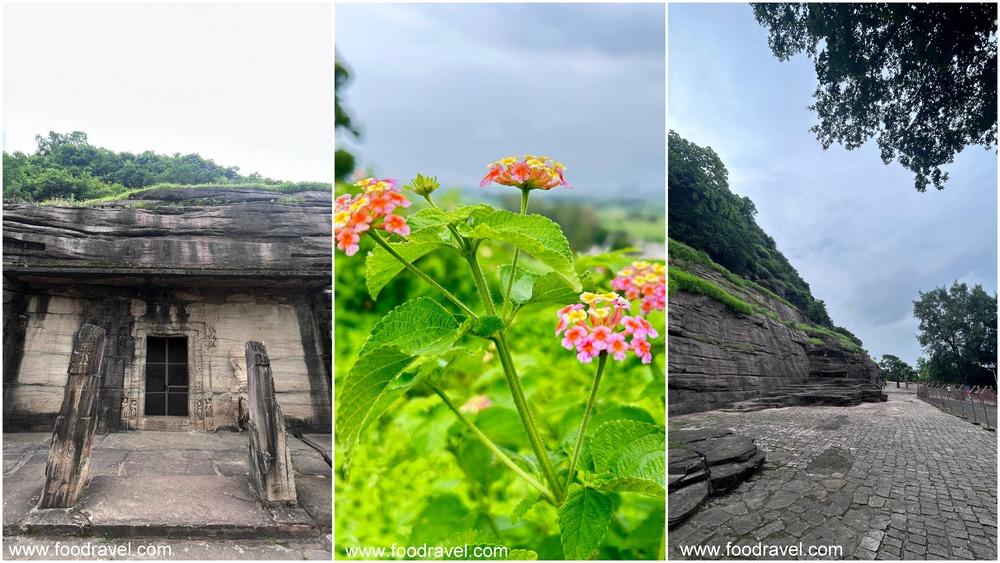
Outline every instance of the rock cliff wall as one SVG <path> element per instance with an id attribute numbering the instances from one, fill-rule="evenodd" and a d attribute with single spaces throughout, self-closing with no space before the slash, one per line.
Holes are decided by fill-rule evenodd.
<path id="1" fill-rule="evenodd" d="M 5 203 L 3 217 L 3 273 L 43 280 L 47 277 L 89 276 L 106 285 L 132 285 L 136 276 L 155 276 L 164 281 L 173 277 L 199 275 L 198 284 L 213 278 L 269 278 L 276 286 L 283 280 L 320 279 L 319 285 L 328 285 L 332 263 L 332 192 L 305 192 L 286 194 L 261 190 L 221 190 L 217 188 L 161 188 L 133 194 L 131 199 L 95 206 L 75 207 Z M 116 275 L 125 278 L 116 283 Z"/>
<path id="2" fill-rule="evenodd" d="M 131 199 L 87 207 L 24 205 L 3 205 L 3 361 L 4 425 L 6 430 L 50 430 L 63 396 L 68 361 L 74 335 L 85 322 L 107 330 L 99 413 L 101 432 L 148 428 L 143 406 L 145 386 L 145 343 L 148 337 L 179 336 L 188 337 L 189 429 L 206 431 L 236 427 L 244 414 L 247 388 L 244 348 L 248 340 L 264 341 L 271 355 L 276 395 L 291 428 L 329 432 L 331 409 L 330 292 L 332 257 L 331 192 L 279 193 L 255 189 L 161 188 L 134 194 Z"/>
<path id="3" fill-rule="evenodd" d="M 833 337 L 809 334 L 795 327 L 796 323 L 806 323 L 807 319 L 795 308 L 751 285 L 742 288 L 711 268 L 698 264 L 684 263 L 682 269 L 716 285 L 742 300 L 769 311 L 782 321 L 760 314 L 747 315 L 735 312 L 711 297 L 680 291 L 673 292 L 669 299 L 668 347 L 669 379 L 669 414 L 676 415 L 721 408 L 737 403 L 760 398 L 806 384 L 835 384 L 839 386 L 875 381 L 879 369 L 863 350 L 846 346 Z"/>

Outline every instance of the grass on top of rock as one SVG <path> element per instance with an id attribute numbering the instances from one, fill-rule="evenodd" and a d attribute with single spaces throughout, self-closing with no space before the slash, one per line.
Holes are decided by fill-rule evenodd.
<path id="1" fill-rule="evenodd" d="M 676 291 L 685 291 L 689 293 L 707 296 L 718 301 L 734 312 L 747 315 L 751 315 L 755 312 L 753 306 L 717 285 L 705 279 L 676 267 L 670 266 L 668 270 L 669 282 L 668 286 L 671 296 Z"/>
<path id="2" fill-rule="evenodd" d="M 758 314 L 767 317 L 792 329 L 801 331 L 810 336 L 809 343 L 816 344 L 833 340 L 846 349 L 854 351 L 863 351 L 862 346 L 847 335 L 836 330 L 816 325 L 783 318 L 775 312 L 760 305 L 748 302 L 734 295 L 718 285 L 695 274 L 688 272 L 677 266 L 669 266 L 668 271 L 668 290 L 670 295 L 674 295 L 678 291 L 707 296 L 721 303 L 733 312 L 746 315 Z"/>
<path id="3" fill-rule="evenodd" d="M 80 200 L 72 198 L 49 198 L 34 205 L 53 206 L 86 207 L 130 200 L 131 196 L 154 190 L 167 189 L 186 189 L 254 190 L 274 192 L 281 194 L 291 194 L 309 191 L 332 191 L 332 185 L 328 183 L 316 182 L 283 182 L 279 183 L 217 183 L 188 185 L 180 184 L 159 184 L 147 187 L 123 191 L 96 198 Z M 142 207 L 141 200 L 134 200 L 133 207 Z M 282 196 L 279 201 L 293 201 L 289 196 Z"/>
<path id="4" fill-rule="evenodd" d="M 694 263 L 709 267 L 723 275 L 728 281 L 742 288 L 752 288 L 764 294 L 793 308 L 798 308 L 788 300 L 756 282 L 747 279 L 733 273 L 723 266 L 712 260 L 706 253 L 674 239 L 668 239 L 668 254 L 670 258 L 677 261 Z"/>

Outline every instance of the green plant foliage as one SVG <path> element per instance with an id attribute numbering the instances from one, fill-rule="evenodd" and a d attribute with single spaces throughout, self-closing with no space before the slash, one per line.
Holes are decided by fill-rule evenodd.
<path id="1" fill-rule="evenodd" d="M 705 279 L 676 267 L 668 267 L 668 274 L 670 291 L 681 291 L 708 296 L 723 304 L 731 310 L 738 313 L 749 315 L 754 314 L 754 308 L 747 302 L 737 297 L 713 283 Z"/>
<path id="2" fill-rule="evenodd" d="M 665 446 L 665 433 L 662 426 L 631 420 L 615 420 L 601 425 L 595 433 L 590 443 L 590 451 L 594 461 L 594 468 L 597 474 L 596 487 L 607 490 L 636 492 L 663 499 L 665 495 L 664 485 L 665 475 L 663 453 Z"/>
<path id="3" fill-rule="evenodd" d="M 967 385 L 995 385 L 997 362 L 997 297 L 988 293 L 978 284 L 970 288 L 967 284 L 956 282 L 949 288 L 941 287 L 919 293 L 919 299 L 914 302 L 914 315 L 920 322 L 918 340 L 931 357 L 929 367 L 934 379 L 958 382 Z"/>
<path id="4" fill-rule="evenodd" d="M 701 147 L 670 131 L 668 148 L 670 164 L 668 174 L 668 190 L 669 196 L 668 221 L 670 238 L 706 253 L 711 260 L 737 275 L 760 284 L 793 304 L 813 322 L 825 326 L 833 326 L 824 304 L 812 296 L 808 285 L 777 248 L 774 241 L 755 222 L 756 208 L 749 198 L 739 196 L 730 191 L 727 170 L 719 157 L 710 147 Z"/>
<path id="5" fill-rule="evenodd" d="M 51 132 L 46 137 L 36 136 L 37 150 L 33 154 L 18 153 L 3 153 L 3 198 L 5 202 L 42 202 L 61 203 L 86 202 L 94 204 L 115 199 L 123 199 L 143 188 L 191 186 L 261 187 L 268 186 L 275 191 L 290 193 L 312 189 L 330 190 L 330 185 L 321 183 L 295 184 L 264 178 L 257 174 L 241 175 L 238 167 L 225 167 L 195 154 L 179 154 L 168 155 L 147 151 L 139 154 L 113 151 L 90 144 L 85 133 L 78 131 L 66 134 Z"/>
<path id="6" fill-rule="evenodd" d="M 481 204 L 464 206 L 445 193 L 407 213 L 412 234 L 389 241 L 392 249 L 469 307 L 462 309 L 366 235 L 357 256 L 336 255 L 336 355 L 337 443 L 336 462 L 337 557 L 346 557 L 345 547 L 363 545 L 481 545 L 510 547 L 509 558 L 542 559 L 576 558 L 653 559 L 661 556 L 664 515 L 664 391 L 661 339 L 653 343 L 654 363 L 644 366 L 636 357 L 608 364 L 584 436 L 582 454 L 572 472 L 569 465 L 594 378 L 594 365 L 581 364 L 554 334 L 557 310 L 579 300 L 580 290 L 608 291 L 613 273 L 636 258 L 625 253 L 594 253 L 581 259 L 573 251 L 557 223 L 538 215 L 523 216 Z M 598 469 L 588 446 L 606 425 L 631 420 L 643 431 L 632 440 L 619 440 Z M 539 458 L 516 401 L 505 363 L 516 367 L 517 377 L 546 455 Z M 647 317 L 662 335 L 665 331 L 664 312 L 654 311 Z M 484 289 L 472 280 L 473 265 L 482 267 Z M 543 469 L 546 458 L 553 465 L 555 486 Z M 514 281 L 508 306 L 502 300 L 511 277 Z M 491 296 L 496 312 L 485 305 L 481 288 Z M 516 268 L 512 267 L 514 249 L 521 250 Z M 649 449 L 659 447 L 659 467 Z M 569 488 L 565 496 L 551 492 Z"/>
<path id="7" fill-rule="evenodd" d="M 566 281 L 570 288 L 581 292 L 582 286 L 573 264 L 573 253 L 558 224 L 547 218 L 540 215 L 521 215 L 505 210 L 497 210 L 474 221 L 470 224 L 461 225 L 460 233 L 473 239 L 491 239 L 509 243 L 541 261 Z"/>
<path id="8" fill-rule="evenodd" d="M 850 151 L 874 139 L 886 164 L 896 159 L 915 174 L 915 188 L 924 192 L 929 185 L 941 190 L 949 176 L 941 167 L 952 162 L 956 154 L 969 145 L 996 146 L 997 124 L 997 5 L 988 3 L 871 3 L 759 3 L 752 6 L 756 19 L 769 32 L 768 42 L 775 56 L 784 61 L 802 52 L 814 61 L 817 83 L 812 108 L 820 122 L 811 128 L 825 149 L 838 142 Z"/>
<path id="9" fill-rule="evenodd" d="M 376 299 L 383 287 L 397 275 L 406 268 L 384 248 L 378 247 L 367 256 L 366 284 L 372 299 Z M 450 248 L 448 244 L 434 228 L 429 228 L 424 230 L 413 232 L 407 241 L 402 242 L 390 243 L 396 252 L 410 262 L 414 262 L 429 253 L 438 250 Z"/>
<path id="10" fill-rule="evenodd" d="M 613 514 L 611 498 L 598 490 L 574 485 L 570 490 L 566 500 L 559 510 L 559 520 L 564 558 L 580 560 L 591 558 L 603 539 Z"/>

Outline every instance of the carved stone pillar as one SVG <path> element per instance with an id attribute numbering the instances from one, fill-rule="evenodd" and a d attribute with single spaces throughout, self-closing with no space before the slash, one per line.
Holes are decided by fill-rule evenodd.
<path id="1" fill-rule="evenodd" d="M 297 504 L 297 499 L 290 453 L 288 449 L 284 418 L 275 396 L 273 379 L 268 355 L 264 345 L 255 341 L 248 341 L 245 348 L 248 383 L 249 423 L 249 462 L 251 478 L 262 501 L 266 504 Z"/>
<path id="2" fill-rule="evenodd" d="M 105 342 L 105 330 L 92 324 L 83 324 L 76 337 L 68 369 L 68 376 L 64 398 L 53 432 L 48 460 L 45 472 L 46 480 L 37 508 L 70 508 L 77 502 L 87 480 L 91 450 L 98 423 L 98 405 L 100 393 L 101 368 Z"/>

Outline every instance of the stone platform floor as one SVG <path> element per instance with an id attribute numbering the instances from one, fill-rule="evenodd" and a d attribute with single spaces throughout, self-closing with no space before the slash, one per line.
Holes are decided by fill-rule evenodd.
<path id="1" fill-rule="evenodd" d="M 89 482 L 76 508 L 62 514 L 52 511 L 32 511 L 43 485 L 50 433 L 8 433 L 3 435 L 4 533 L 5 550 L 17 545 L 54 543 L 58 538 L 47 540 L 40 536 L 60 536 L 67 543 L 65 524 L 84 524 L 86 532 L 110 538 L 167 537 L 183 552 L 200 554 L 206 536 L 214 536 L 210 544 L 227 538 L 243 546 L 257 545 L 261 558 L 283 558 L 272 548 L 288 541 L 300 547 L 287 552 L 290 558 L 316 558 L 324 548 L 323 534 L 331 533 L 331 470 L 320 454 L 301 441 L 288 436 L 301 510 L 288 511 L 262 508 L 248 481 L 247 434 L 230 432 L 209 433 L 140 431 L 97 436 L 93 447 Z M 328 435 L 306 435 L 330 456 L 332 438 Z"/>
<path id="2" fill-rule="evenodd" d="M 711 499 L 687 520 L 669 531 L 669 559 L 685 559 L 681 546 L 718 545 L 723 551 L 710 559 L 726 559 L 726 543 L 745 546 L 766 545 L 841 546 L 843 559 L 970 559 L 997 560 L 997 435 L 939 410 L 908 393 L 887 387 L 888 402 L 846 407 L 793 407 L 737 414 L 713 411 L 670 418 L 670 429 L 721 426 L 752 438 L 768 453 L 764 468 L 728 495 Z"/>

